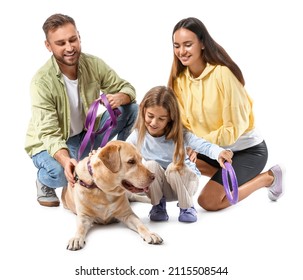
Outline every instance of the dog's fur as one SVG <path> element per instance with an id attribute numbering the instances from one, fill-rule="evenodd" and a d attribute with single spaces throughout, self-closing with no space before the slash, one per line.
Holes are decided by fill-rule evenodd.
<path id="1" fill-rule="evenodd" d="M 77 215 L 77 230 L 75 236 L 69 240 L 67 249 L 72 250 L 78 250 L 84 247 L 86 235 L 93 223 L 106 224 L 118 221 L 122 221 L 131 229 L 137 232 L 144 240 L 150 244 L 160 244 L 163 242 L 162 238 L 155 233 L 150 232 L 134 212 L 131 208 L 129 201 L 135 201 L 146 202 L 150 201 L 147 196 L 143 196 L 137 193 L 147 191 L 149 186 L 154 179 L 154 174 L 149 171 L 142 163 L 142 159 L 136 148 L 132 144 L 122 141 L 109 141 L 106 146 L 95 151 L 78 163 L 75 169 L 75 173 L 78 179 L 75 185 L 62 188 L 62 201 L 65 208 L 69 209 Z"/>

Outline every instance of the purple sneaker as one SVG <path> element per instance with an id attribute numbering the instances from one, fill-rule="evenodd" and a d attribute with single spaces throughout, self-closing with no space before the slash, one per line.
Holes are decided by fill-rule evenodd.
<path id="1" fill-rule="evenodd" d="M 170 218 L 169 217 L 166 210 L 166 201 L 164 197 L 163 197 L 158 205 L 154 205 L 150 211 L 149 216 L 151 221 L 166 221 Z"/>
<path id="2" fill-rule="evenodd" d="M 178 220 L 181 222 L 185 222 L 189 223 L 196 222 L 197 220 L 197 212 L 195 208 L 193 207 L 189 208 L 184 209 L 180 208 L 180 212 Z"/>
<path id="3" fill-rule="evenodd" d="M 271 186 L 268 187 L 268 195 L 269 199 L 273 201 L 277 201 L 284 193 L 284 180 L 283 180 L 285 176 L 283 176 L 285 172 L 283 168 L 279 165 L 276 165 L 269 169 L 272 171 L 272 172 L 274 176 L 274 180 Z"/>

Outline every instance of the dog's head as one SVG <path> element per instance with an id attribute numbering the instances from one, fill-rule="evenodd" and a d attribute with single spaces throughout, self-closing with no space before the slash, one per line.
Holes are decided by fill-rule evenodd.
<path id="1" fill-rule="evenodd" d="M 91 167 L 91 177 L 99 189 L 107 193 L 114 192 L 120 192 L 125 189 L 126 189 L 132 192 L 147 192 L 149 186 L 155 178 L 153 173 L 148 170 L 142 163 L 142 157 L 134 145 L 123 141 L 116 140 L 108 142 L 106 146 L 100 148 L 91 155 L 89 159 L 89 163 Z"/>

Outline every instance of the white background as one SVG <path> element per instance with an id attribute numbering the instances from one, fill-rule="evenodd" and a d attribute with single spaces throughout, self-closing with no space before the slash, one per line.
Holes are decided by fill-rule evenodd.
<path id="1" fill-rule="evenodd" d="M 57 1 L 11 0 L 5 4 L 1 2 L 0 32 L 1 92 L 1 145 L 2 151 L 1 180 L 0 279 L 8 279 L 148 279 L 278 279 L 298 279 L 302 274 L 302 188 L 301 171 L 302 145 L 302 16 L 299 1 L 291 0 L 285 1 L 195 0 L 153 1 L 119 0 Z M 148 245 L 135 233 L 120 224 L 97 226 L 88 233 L 86 248 L 76 253 L 65 250 L 68 239 L 75 233 L 75 216 L 61 206 L 57 208 L 42 208 L 36 201 L 36 190 L 35 186 L 36 170 L 24 150 L 25 133 L 30 114 L 29 83 L 36 70 L 49 58 L 50 54 L 45 47 L 42 25 L 48 16 L 58 12 L 68 14 L 76 20 L 82 42 L 82 50 L 100 57 L 137 88 L 138 102 L 150 88 L 157 85 L 166 85 L 173 56 L 171 37 L 173 27 L 180 19 L 191 16 L 197 17 L 203 21 L 214 39 L 223 46 L 240 67 L 246 80 L 246 88 L 253 99 L 257 126 L 266 140 L 269 148 L 269 158 L 266 170 L 278 162 L 283 163 L 287 171 L 285 195 L 276 203 L 269 202 L 265 188 L 258 191 L 245 200 L 223 211 L 217 212 L 207 212 L 198 207 L 198 222 L 193 224 L 182 224 L 177 221 L 179 211 L 175 202 L 168 203 L 168 213 L 171 219 L 166 223 L 151 223 L 147 217 L 151 205 L 133 204 L 134 210 L 149 228 L 163 237 L 165 244 L 158 246 Z M 132 265 L 134 269 L 147 268 L 158 268 L 161 276 L 75 276 L 75 270 L 79 268 L 128 268 Z M 230 274 L 211 276 L 168 276 L 169 267 L 227 267 Z M 199 191 L 207 180 L 203 178 Z"/>

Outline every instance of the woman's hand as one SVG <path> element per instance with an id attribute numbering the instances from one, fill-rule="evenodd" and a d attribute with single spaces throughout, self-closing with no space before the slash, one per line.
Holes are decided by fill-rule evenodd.
<path id="1" fill-rule="evenodd" d="M 218 161 L 221 167 L 225 169 L 224 161 L 225 162 L 226 161 L 230 163 L 231 165 L 232 161 L 233 153 L 231 150 L 226 150 L 222 151 L 219 155 Z"/>

